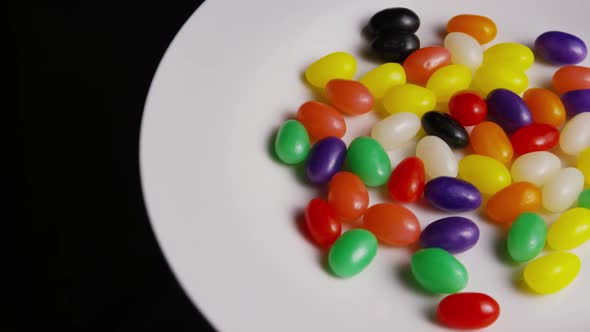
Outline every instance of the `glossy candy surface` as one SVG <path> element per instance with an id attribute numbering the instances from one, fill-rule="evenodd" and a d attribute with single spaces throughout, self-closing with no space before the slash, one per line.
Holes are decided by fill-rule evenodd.
<path id="1" fill-rule="evenodd" d="M 337 172 L 332 178 L 329 184 L 328 199 L 328 203 L 333 207 L 336 214 L 339 218 L 346 221 L 355 220 L 361 216 L 367 210 L 369 203 L 369 195 L 367 189 L 361 179 L 353 173 L 347 172 Z"/>
<path id="2" fill-rule="evenodd" d="M 590 146 L 590 129 L 590 113 L 587 112 L 581 113 L 569 120 L 561 131 L 559 144 L 562 151 L 570 155 L 578 156 L 586 147 Z"/>
<path id="3" fill-rule="evenodd" d="M 525 71 L 531 67 L 534 61 L 534 55 L 531 49 L 522 44 L 510 42 L 504 42 L 492 46 L 483 52 L 483 64 L 496 64 L 512 68 L 516 70 Z"/>
<path id="4" fill-rule="evenodd" d="M 507 249 L 510 256 L 515 262 L 524 262 L 535 258 L 544 248 L 547 235 L 547 227 L 542 217 L 536 213 L 528 212 L 520 214 L 512 224 L 508 233 L 507 242 Z"/>
<path id="5" fill-rule="evenodd" d="M 420 20 L 417 14 L 408 8 L 398 7 L 381 10 L 373 15 L 370 20 L 367 27 L 370 33 L 377 35 L 390 31 L 399 32 L 407 32 L 412 33 L 417 31 L 420 25 Z"/>
<path id="6" fill-rule="evenodd" d="M 451 54 L 451 59 L 453 64 L 459 64 L 467 66 L 471 71 L 475 71 L 481 64 L 483 59 L 483 49 L 476 39 L 469 35 L 462 32 L 451 32 L 444 38 L 444 46 Z"/>
<path id="7" fill-rule="evenodd" d="M 313 198 L 308 204 L 305 210 L 305 220 L 307 229 L 311 237 L 316 244 L 322 247 L 327 247 L 333 244 L 340 235 L 341 233 L 341 225 L 333 208 L 325 201 L 318 198 Z"/>
<path id="8" fill-rule="evenodd" d="M 540 209 L 542 204 L 541 190 L 536 186 L 529 182 L 515 182 L 491 196 L 486 205 L 486 214 L 492 221 L 503 224 L 511 224 L 520 214 L 527 212 L 534 212 Z"/>
<path id="9" fill-rule="evenodd" d="M 315 141 L 330 136 L 338 137 L 340 138 L 344 136 L 347 128 L 344 118 L 340 112 L 331 106 L 317 101 L 308 101 L 300 106 L 297 112 L 297 119 L 306 129 L 311 139 Z"/>
<path id="10" fill-rule="evenodd" d="M 363 227 L 370 231 L 382 242 L 388 245 L 395 246 L 407 246 L 417 241 L 420 236 L 420 225 L 416 216 L 408 209 L 401 205 L 394 203 L 382 203 L 371 206 L 365 213 L 363 219 Z"/>
<path id="11" fill-rule="evenodd" d="M 590 146 L 589 146 L 583 150 L 579 155 L 577 161 L 576 167 L 583 173 L 585 180 L 585 182 L 586 186 L 590 186 Z"/>
<path id="12" fill-rule="evenodd" d="M 277 133 L 274 144 L 275 153 L 282 162 L 289 164 L 296 164 L 305 160 L 309 154 L 310 148 L 310 140 L 307 132 L 304 126 L 299 121 L 293 120 L 287 120 L 282 124 Z"/>
<path id="13" fill-rule="evenodd" d="M 534 123 L 543 123 L 551 125 L 557 128 L 561 126 L 566 121 L 566 116 L 565 107 L 559 97 L 548 89 L 540 88 L 532 88 L 525 91 L 523 98 L 531 113 Z"/>
<path id="14" fill-rule="evenodd" d="M 449 112 L 453 118 L 457 120 L 462 126 L 472 126 L 481 122 L 486 118 L 487 112 L 487 105 L 484 99 L 476 93 L 471 91 L 459 91 L 450 98 L 448 105 Z"/>
<path id="15" fill-rule="evenodd" d="M 532 183 L 537 187 L 541 187 L 555 174 L 561 169 L 561 161 L 557 156 L 552 153 L 544 151 L 539 151 L 526 154 L 519 157 L 513 162 L 511 169 L 511 174 L 514 182 L 520 182 L 524 181 Z"/>
<path id="16" fill-rule="evenodd" d="M 555 72 L 552 78 L 552 83 L 553 87 L 557 93 L 562 94 L 573 90 L 590 89 L 590 67 L 571 65 L 561 67 L 561 68 Z"/>
<path id="17" fill-rule="evenodd" d="M 426 88 L 434 92 L 438 102 L 447 102 L 454 93 L 467 89 L 471 85 L 472 75 L 470 70 L 467 66 L 459 64 L 453 64 L 441 68 L 435 71 L 430 77 L 427 82 Z"/>
<path id="18" fill-rule="evenodd" d="M 420 140 L 416 146 L 416 153 L 415 155 L 423 161 L 426 175 L 431 178 L 443 176 L 456 177 L 458 170 L 458 163 L 450 147 L 441 138 L 434 136 L 425 136 Z"/>
<path id="19" fill-rule="evenodd" d="M 357 69 L 357 64 L 355 59 L 351 54 L 343 52 L 334 52 L 319 59 L 312 63 L 307 69 L 305 73 L 306 80 L 313 86 L 317 88 L 323 89 L 328 82 L 333 79 L 352 79 Z"/>
<path id="20" fill-rule="evenodd" d="M 578 207 L 582 207 L 588 209 L 590 209 L 590 189 L 587 189 L 580 193 L 580 194 L 578 197 Z"/>
<path id="21" fill-rule="evenodd" d="M 590 112 L 590 89 L 585 89 L 581 90 L 575 90 L 567 92 L 560 96 L 569 117 L 573 117 L 581 113 Z"/>
<path id="22" fill-rule="evenodd" d="M 368 266 L 376 255 L 378 244 L 376 237 L 369 231 L 362 229 L 352 229 L 342 234 L 331 247 L 328 256 L 328 263 L 332 272 L 337 276 L 344 278 L 351 277 L 359 273 Z"/>
<path id="23" fill-rule="evenodd" d="M 471 183 L 480 190 L 482 194 L 492 195 L 511 184 L 511 175 L 505 165 L 494 159 L 486 156 L 473 154 L 465 157 L 459 162 L 459 166 L 458 177 Z"/>
<path id="24" fill-rule="evenodd" d="M 464 212 L 477 209 L 482 204 L 482 196 L 480 192 L 475 186 L 470 183 L 453 177 L 442 176 L 433 179 L 426 183 L 424 190 L 424 197 L 432 206 L 441 210 L 449 212 Z"/>
<path id="25" fill-rule="evenodd" d="M 580 260 L 575 254 L 568 252 L 554 252 L 547 255 L 537 258 L 529 263 L 525 268 L 524 273 L 524 282 L 534 291 L 541 294 L 548 294 L 556 292 L 569 285 L 577 276 L 581 266 Z"/>
<path id="26" fill-rule="evenodd" d="M 375 53 L 381 58 L 387 61 L 401 63 L 413 52 L 420 48 L 420 40 L 415 34 L 411 33 L 389 32 L 384 32 L 376 37 L 371 43 L 371 47 L 374 53 Z"/>
<path id="27" fill-rule="evenodd" d="M 316 184 L 323 184 L 329 182 L 333 175 L 340 171 L 346 156 L 346 144 L 340 139 L 336 137 L 327 137 L 315 143 L 309 154 L 306 165 L 306 174 L 311 183 Z"/>
<path id="28" fill-rule="evenodd" d="M 447 32 L 463 32 L 473 37 L 481 44 L 485 44 L 491 41 L 496 37 L 497 31 L 496 24 L 489 18 L 484 16 L 468 14 L 463 14 L 452 17 L 447 24 Z"/>
<path id="29" fill-rule="evenodd" d="M 518 94 L 506 89 L 496 89 L 489 93 L 486 99 L 488 110 L 488 117 L 493 121 L 500 125 L 506 132 L 507 134 L 511 134 L 521 127 L 522 127 L 532 124 L 532 116 L 526 104 Z"/>
<path id="30" fill-rule="evenodd" d="M 392 198 L 398 201 L 407 203 L 416 201 L 421 197 L 424 190 L 425 182 L 425 171 L 423 162 L 418 157 L 408 157 L 399 163 L 392 172 L 388 184 L 388 190 Z"/>
<path id="31" fill-rule="evenodd" d="M 513 149 L 511 143 L 503 129 L 495 123 L 487 121 L 485 121 L 476 125 L 472 130 L 470 136 L 470 144 L 475 154 L 487 156 L 497 160 L 504 164 L 509 163 L 513 157 Z"/>
<path id="32" fill-rule="evenodd" d="M 383 99 L 383 104 L 387 112 L 391 114 L 402 112 L 411 112 L 421 117 L 426 112 L 435 108 L 436 104 L 436 96 L 432 91 L 420 86 L 412 84 L 401 84 L 393 87 L 386 93 Z"/>
<path id="33" fill-rule="evenodd" d="M 485 63 L 478 68 L 473 77 L 473 85 L 485 95 L 496 89 L 506 89 L 514 92 L 519 95 L 527 89 L 529 82 L 527 75 L 521 70 L 495 63 Z"/>
<path id="34" fill-rule="evenodd" d="M 457 254 L 465 251 L 473 247 L 477 242 L 479 238 L 479 228 L 474 222 L 466 218 L 458 216 L 453 216 L 437 220 L 429 224 L 422 232 L 420 239 L 420 243 L 423 248 L 441 248 L 453 254 Z"/>
<path id="35" fill-rule="evenodd" d="M 438 321 L 443 325 L 450 328 L 459 329 L 478 329 L 487 327 L 496 321 L 500 314 L 500 306 L 497 301 L 488 295 L 481 293 L 475 293 L 468 292 L 464 293 L 459 293 L 446 296 L 438 305 L 436 313 Z"/>
<path id="36" fill-rule="evenodd" d="M 514 151 L 518 154 L 525 154 L 530 152 L 548 150 L 552 149 L 559 141 L 559 131 L 553 125 L 535 123 L 520 128 L 512 135 L 511 140 Z"/>
<path id="37" fill-rule="evenodd" d="M 430 111 L 423 114 L 421 121 L 422 127 L 427 134 L 441 138 L 444 141 L 452 148 L 463 148 L 469 145 L 469 135 L 463 126 L 448 114 L 436 111 Z"/>
<path id="38" fill-rule="evenodd" d="M 548 180 L 543 187 L 542 196 L 543 207 L 549 211 L 554 212 L 560 212 L 565 210 L 574 205 L 580 193 L 582 192 L 584 184 L 584 176 L 578 169 L 571 167 L 561 169 L 550 178 Z"/>
<path id="39" fill-rule="evenodd" d="M 328 82 L 325 88 L 327 98 L 333 106 L 342 112 L 351 115 L 357 115 L 367 113 L 373 108 L 374 102 L 373 97 L 368 88 L 358 81 L 339 79 L 335 79 Z"/>
<path id="40" fill-rule="evenodd" d="M 551 224 L 548 231 L 547 240 L 548 245 L 553 249 L 558 250 L 570 250 L 575 248 L 587 241 L 590 237 L 590 210 L 585 208 L 578 207 L 569 210 L 560 215 L 556 221 Z"/>
<path id="41" fill-rule="evenodd" d="M 451 54 L 447 49 L 439 46 L 427 46 L 419 49 L 410 54 L 404 61 L 403 64 L 408 82 L 424 86 L 434 72 L 443 67 L 451 64 Z"/>
<path id="42" fill-rule="evenodd" d="M 548 31 L 537 37 L 535 41 L 535 51 L 538 56 L 547 62 L 558 65 L 571 64 L 576 64 L 584 60 L 587 55 L 587 48 L 584 42 L 576 36 L 565 32 L 557 31 Z"/>
<path id="43" fill-rule="evenodd" d="M 438 248 L 428 248 L 419 250 L 412 255 L 411 262 L 411 270 L 414 277 L 421 286 L 432 293 L 445 293 L 447 294 L 459 292 L 467 285 L 468 279 L 468 275 L 467 271 L 461 262 L 445 250 Z"/>
<path id="44" fill-rule="evenodd" d="M 401 112 L 393 114 L 382 120 L 381 120 L 374 125 L 371 132 L 371 136 L 379 142 L 386 149 L 393 149 L 401 146 L 416 136 L 421 127 L 420 119 L 416 114 L 407 112 Z"/>
<path id="45" fill-rule="evenodd" d="M 389 157 L 379 142 L 374 139 L 369 137 L 362 136 L 353 140 L 350 144 L 346 158 L 348 166 L 352 172 L 361 178 L 365 185 L 373 187 L 382 185 L 386 183 L 391 173 L 391 165 Z"/>
<path id="46" fill-rule="evenodd" d="M 406 83 L 406 74 L 403 67 L 397 63 L 385 63 L 375 68 L 368 72 L 359 81 L 367 87 L 375 99 L 382 99 L 387 91 L 393 86 Z"/>

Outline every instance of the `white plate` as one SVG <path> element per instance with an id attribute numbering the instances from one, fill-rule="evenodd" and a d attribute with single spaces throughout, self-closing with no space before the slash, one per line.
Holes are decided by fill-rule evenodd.
<path id="1" fill-rule="evenodd" d="M 418 33 L 423 45 L 441 44 L 441 31 L 450 17 L 462 13 L 478 13 L 492 17 L 500 29 L 494 42 L 513 41 L 530 45 L 541 32 L 557 29 L 572 32 L 590 43 L 590 4 L 587 0 L 567 1 L 400 1 L 316 0 L 294 1 L 261 0 L 249 1 L 212 0 L 204 3 L 179 32 L 159 67 L 146 104 L 141 137 L 141 173 L 148 210 L 157 238 L 175 274 L 189 296 L 215 327 L 223 331 L 442 331 L 431 316 L 441 296 L 429 296 L 419 290 L 408 273 L 409 250 L 381 246 L 376 258 L 364 272 L 351 279 L 336 279 L 326 272 L 322 264 L 325 254 L 309 243 L 298 224 L 302 210 L 310 199 L 322 191 L 303 183 L 300 172 L 275 161 L 271 148 L 273 134 L 282 121 L 293 116 L 298 106 L 313 97 L 301 78 L 306 65 L 319 57 L 333 51 L 347 51 L 355 55 L 359 63 L 357 78 L 376 65 L 361 56 L 369 43 L 361 37 L 361 29 L 373 13 L 386 7 L 405 6 L 416 11 L 423 21 Z M 519 268 L 500 259 L 501 233 L 474 213 L 466 213 L 480 225 L 481 241 L 471 250 L 457 256 L 467 267 L 470 279 L 465 290 L 489 293 L 501 303 L 502 315 L 489 331 L 568 330 L 589 331 L 590 277 L 588 244 L 574 251 L 584 260 L 578 279 L 563 291 L 551 296 L 531 296 L 518 290 L 513 280 Z M 347 119 L 350 129 L 344 140 L 367 133 L 376 118 L 372 113 L 361 117 Z M 547 85 L 555 68 L 536 64 L 529 72 L 532 86 Z M 409 204 L 421 220 L 422 226 L 445 214 Z M 414 151 L 410 148 L 390 153 L 393 164 Z M 374 189 L 371 193 L 371 204 L 387 198 Z"/>

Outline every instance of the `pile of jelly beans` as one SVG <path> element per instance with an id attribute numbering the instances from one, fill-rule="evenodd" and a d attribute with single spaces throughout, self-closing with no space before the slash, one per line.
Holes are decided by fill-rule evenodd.
<path id="1" fill-rule="evenodd" d="M 478 225 L 471 220 L 455 214 L 480 209 L 490 222 L 507 229 L 506 251 L 514 262 L 527 262 L 522 278 L 530 290 L 544 295 L 559 291 L 575 279 L 581 267 L 580 259 L 569 251 L 590 239 L 590 189 L 583 190 L 590 185 L 590 68 L 576 65 L 587 57 L 586 44 L 576 36 L 560 31 L 545 32 L 536 38 L 533 51 L 523 44 L 504 42 L 483 48 L 496 37 L 497 25 L 488 17 L 466 14 L 449 19 L 443 45 L 421 47 L 416 33 L 420 25 L 419 17 L 408 8 L 391 8 L 375 13 L 366 28 L 373 39 L 369 47 L 385 62 L 354 81 L 357 67 L 355 57 L 345 52 L 330 53 L 310 64 L 304 75 L 310 85 L 324 91 L 327 102 L 307 101 L 300 106 L 294 119 L 284 122 L 277 133 L 274 144 L 277 157 L 286 164 L 304 163 L 307 177 L 312 184 L 328 186 L 327 199 L 313 198 L 305 209 L 305 223 L 311 239 L 319 246 L 328 250 L 328 266 L 336 277 L 352 277 L 365 269 L 375 257 L 379 242 L 386 246 L 402 247 L 419 244 L 410 261 L 411 272 L 419 285 L 431 293 L 450 294 L 438 304 L 437 315 L 441 325 L 458 328 L 480 328 L 490 325 L 499 317 L 500 307 L 496 300 L 484 293 L 461 293 L 468 281 L 468 271 L 455 255 L 475 247 L 480 236 Z M 347 130 L 346 119 L 371 112 L 379 104 L 388 115 L 374 125 L 369 136 L 356 137 L 348 146 L 342 139 Z M 530 88 L 526 72 L 534 63 L 535 55 L 545 63 L 559 66 L 552 78 L 553 91 L 546 88 Z M 452 215 L 434 221 L 422 230 L 417 216 L 406 206 L 420 200 Z M 398 149 L 411 140 L 418 140 L 414 155 L 393 166 L 386 151 Z M 386 187 L 392 202 L 370 205 L 368 187 Z M 562 160 L 552 152 L 558 150 L 574 159 L 575 167 L 563 167 Z M 540 211 L 560 214 L 548 227 Z M 343 222 L 359 221 L 361 225 L 343 232 Z M 465 156 L 458 161 L 453 152 L 465 148 Z M 538 258 L 546 245 L 553 251 Z"/>

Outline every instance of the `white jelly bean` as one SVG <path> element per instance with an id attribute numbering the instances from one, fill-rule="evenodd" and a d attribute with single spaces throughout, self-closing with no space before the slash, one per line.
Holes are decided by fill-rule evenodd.
<path id="1" fill-rule="evenodd" d="M 542 191 L 542 202 L 544 208 L 552 212 L 558 212 L 563 211 L 571 207 L 576 202 L 578 195 L 582 192 L 584 184 L 584 176 L 577 168 L 569 167 L 560 170 L 547 181 Z"/>
<path id="2" fill-rule="evenodd" d="M 416 147 L 416 156 L 423 161 L 426 175 L 432 178 L 443 176 L 457 177 L 458 172 L 458 163 L 450 147 L 441 138 L 434 136 L 424 136 L 418 143 Z"/>
<path id="3" fill-rule="evenodd" d="M 444 40 L 444 46 L 451 54 L 452 63 L 465 65 L 471 69 L 471 71 L 475 71 L 481 64 L 483 59 L 483 49 L 476 39 L 467 34 L 460 32 L 452 32 L 447 35 Z"/>
<path id="4" fill-rule="evenodd" d="M 533 152 L 522 155 L 515 160 L 511 168 L 511 173 L 513 181 L 516 182 L 526 181 L 534 184 L 539 187 L 541 187 L 554 175 L 561 169 L 561 161 L 555 154 L 545 151 L 536 151 L 538 152 Z"/>
<path id="5" fill-rule="evenodd" d="M 560 141 L 559 143 L 562 151 L 568 154 L 578 156 L 581 152 L 581 151 L 590 146 L 590 112 L 583 112 L 573 117 L 565 126 L 562 130 L 560 136 Z"/>
<path id="6" fill-rule="evenodd" d="M 416 114 L 407 112 L 401 112 L 389 116 L 375 124 L 370 135 L 386 149 L 393 149 L 402 145 L 416 136 L 421 126 L 420 118 Z"/>

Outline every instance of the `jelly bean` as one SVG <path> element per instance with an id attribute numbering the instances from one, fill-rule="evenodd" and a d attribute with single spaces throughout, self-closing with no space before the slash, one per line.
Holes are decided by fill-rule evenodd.
<path id="1" fill-rule="evenodd" d="M 529 82 L 528 78 L 524 71 L 515 69 L 510 67 L 495 63 L 484 63 L 475 73 L 473 79 L 473 85 L 485 95 L 486 95 L 496 89 L 507 89 L 517 94 L 521 94 L 527 89 Z"/>
<path id="2" fill-rule="evenodd" d="M 553 126 L 557 128 L 561 126 L 565 122 L 566 116 L 565 107 L 559 97 L 549 90 L 542 88 L 530 88 L 524 93 L 523 98 L 529 109 L 534 123 L 545 123 Z"/>
<path id="3" fill-rule="evenodd" d="M 487 112 L 487 105 L 484 99 L 476 93 L 471 91 L 461 91 L 454 94 L 450 99 L 448 105 L 449 112 L 453 118 L 457 120 L 462 126 L 472 126 L 480 123 L 486 118 Z"/>
<path id="4" fill-rule="evenodd" d="M 274 144 L 275 153 L 280 160 L 288 164 L 296 164 L 305 160 L 310 150 L 310 142 L 308 134 L 304 126 L 299 121 L 293 120 L 287 120 L 282 124 L 277 133 Z"/>
<path id="5" fill-rule="evenodd" d="M 376 237 L 369 231 L 362 229 L 352 229 L 342 234 L 331 247 L 328 256 L 328 263 L 332 272 L 337 276 L 344 278 L 351 277 L 363 271 L 371 262 L 376 255 L 378 244 Z"/>
<path id="6" fill-rule="evenodd" d="M 420 225 L 416 216 L 408 209 L 401 205 L 394 203 L 381 203 L 371 206 L 365 213 L 363 219 L 363 226 L 370 231 L 382 242 L 388 245 L 395 246 L 406 246 L 412 244 L 417 241 L 420 236 Z"/>
<path id="7" fill-rule="evenodd" d="M 477 242 L 479 238 L 479 228 L 474 222 L 466 218 L 458 216 L 453 216 L 437 220 L 428 225 L 423 231 L 420 237 L 420 243 L 423 248 L 442 248 L 450 253 L 457 254 L 466 251 L 474 246 Z"/>
<path id="8" fill-rule="evenodd" d="M 584 89 L 582 90 L 578 90 L 570 91 L 565 93 L 561 96 L 561 100 L 565 107 L 568 116 L 573 117 L 578 114 L 586 112 L 590 112 L 590 89 Z"/>
<path id="9" fill-rule="evenodd" d="M 327 98 L 333 106 L 342 112 L 351 115 L 357 115 L 369 112 L 373 107 L 374 102 L 373 97 L 369 90 L 361 83 L 353 80 L 335 79 L 330 81 L 326 85 L 326 96 Z"/>
<path id="10" fill-rule="evenodd" d="M 453 64 L 441 68 L 434 72 L 428 80 L 426 88 L 434 92 L 438 102 L 447 102 L 453 94 L 459 91 L 467 89 L 470 86 L 472 77 L 470 69 L 466 66 L 458 64 Z"/>
<path id="11" fill-rule="evenodd" d="M 486 156 L 473 154 L 464 157 L 459 163 L 458 177 L 471 183 L 480 190 L 483 194 L 492 195 L 511 184 L 511 175 L 505 165 L 494 159 Z"/>
<path id="12" fill-rule="evenodd" d="M 561 131 L 559 144 L 562 151 L 568 154 L 576 156 L 580 154 L 584 149 L 590 146 L 590 129 L 590 113 L 587 112 L 581 113 L 573 117 L 565 126 Z"/>
<path id="13" fill-rule="evenodd" d="M 539 152 L 534 152 L 523 155 L 517 158 L 512 165 L 511 170 L 513 181 L 518 182 L 522 182 L 524 181 L 532 183 L 537 187 L 541 187 L 554 175 L 561 169 L 561 160 L 555 155 L 549 152 L 543 151 L 537 151 Z"/>
<path id="14" fill-rule="evenodd" d="M 313 198 L 308 204 L 305 210 L 305 220 L 308 231 L 311 237 L 315 243 L 322 247 L 328 247 L 334 243 L 340 235 L 341 231 L 341 225 L 337 218 L 335 211 L 328 203 L 323 200 L 318 198 Z"/>
<path id="15" fill-rule="evenodd" d="M 328 201 L 335 211 L 337 216 L 341 219 L 346 221 L 355 220 L 361 216 L 367 210 L 369 203 L 369 195 L 367 189 L 361 179 L 353 173 L 347 172 L 337 172 L 332 178 L 329 184 Z"/>
<path id="16" fill-rule="evenodd" d="M 586 148 L 579 154 L 576 167 L 583 173 L 585 179 L 585 183 L 586 185 L 590 185 L 590 146 Z"/>
<path id="17" fill-rule="evenodd" d="M 305 128 L 309 134 L 310 138 L 315 141 L 331 136 L 342 138 L 345 135 L 347 127 L 344 118 L 341 113 L 329 105 L 315 101 L 308 101 L 300 106 L 297 112 L 297 119 Z"/>
<path id="18" fill-rule="evenodd" d="M 578 207 L 587 208 L 585 209 L 590 209 L 590 189 L 585 189 L 578 197 Z"/>
<path id="19" fill-rule="evenodd" d="M 391 165 L 389 157 L 379 142 L 369 137 L 359 137 L 351 141 L 347 155 L 347 163 L 350 169 L 354 174 L 358 175 L 365 184 L 372 187 L 380 186 L 386 183 L 391 173 Z"/>
<path id="20" fill-rule="evenodd" d="M 536 186 L 529 182 L 516 182 L 495 193 L 488 201 L 486 207 L 486 214 L 493 222 L 504 224 L 509 224 L 515 221 L 519 215 L 525 212 L 533 212 L 540 209 L 542 200 L 541 195 L 541 190 Z"/>
<path id="21" fill-rule="evenodd" d="M 490 157 L 499 161 L 504 164 L 508 163 L 512 160 L 513 154 L 513 150 L 512 145 L 506 134 L 502 128 L 493 122 L 485 121 L 476 125 L 472 130 L 470 136 L 470 143 L 474 153 Z"/>
<path id="22" fill-rule="evenodd" d="M 411 262 L 411 270 L 414 277 L 419 284 L 428 291 L 435 293 L 455 293 L 460 291 L 466 286 L 468 279 L 468 275 L 467 271 L 461 262 L 445 250 L 438 248 L 428 248 L 419 250 L 412 255 Z"/>
<path id="23" fill-rule="evenodd" d="M 481 65 L 483 57 L 483 49 L 476 39 L 469 35 L 462 32 L 451 32 L 444 38 L 444 46 L 451 54 L 451 59 L 453 64 L 461 64 L 467 66 L 472 71 L 474 71 Z"/>
<path id="24" fill-rule="evenodd" d="M 420 119 L 415 113 L 401 112 L 399 113 L 393 114 L 375 124 L 372 129 L 371 136 L 382 144 L 385 149 L 393 149 L 401 146 L 415 137 L 421 128 Z"/>
<path id="25" fill-rule="evenodd" d="M 566 287 L 575 279 L 579 272 L 581 264 L 580 260 L 575 254 L 568 252 L 554 252 L 547 255 L 537 258 L 529 263 L 524 270 L 524 280 L 531 290 L 541 294 L 548 294 L 556 292 Z"/>
<path id="26" fill-rule="evenodd" d="M 387 91 L 393 86 L 406 83 L 406 74 L 403 67 L 397 63 L 385 63 L 368 72 L 359 81 L 367 87 L 375 99 L 382 99 Z"/>
<path id="27" fill-rule="evenodd" d="M 433 73 L 438 70 L 438 69 L 451 64 L 451 53 L 446 49 L 439 46 L 428 46 L 417 50 L 412 53 L 404 60 L 403 65 L 408 81 L 412 83 L 424 86 Z"/>
<path id="28" fill-rule="evenodd" d="M 447 33 L 458 32 L 465 33 L 476 39 L 479 44 L 485 44 L 491 41 L 496 37 L 497 31 L 496 24 L 489 18 L 484 16 L 468 14 L 461 14 L 450 19 L 447 24 Z"/>
<path id="29" fill-rule="evenodd" d="M 420 117 L 426 112 L 435 108 L 436 104 L 436 96 L 432 91 L 414 84 L 401 84 L 393 87 L 386 93 L 383 100 L 383 104 L 387 112 L 391 114 L 402 112 L 409 112 L 414 113 Z"/>
<path id="30" fill-rule="evenodd" d="M 305 76 L 308 82 L 314 87 L 323 89 L 328 82 L 333 79 L 352 79 L 356 71 L 357 65 L 355 58 L 350 54 L 343 52 L 336 52 L 327 55 L 319 59 L 310 65 L 305 72 Z"/>
<path id="31" fill-rule="evenodd" d="M 542 196 L 543 207 L 549 211 L 554 212 L 558 212 L 563 211 L 569 208 L 576 202 L 578 195 L 582 192 L 584 184 L 584 176 L 578 169 L 571 167 L 561 169 L 548 180 L 543 187 Z"/>
<path id="32" fill-rule="evenodd" d="M 423 161 L 426 175 L 431 178 L 443 176 L 456 177 L 458 170 L 458 164 L 452 151 L 448 145 L 441 139 L 435 136 L 424 136 L 418 143 L 416 147 L 416 157 L 420 158 Z"/>
<path id="33" fill-rule="evenodd" d="M 424 190 L 424 197 L 432 206 L 441 210 L 449 212 L 464 212 L 478 209 L 482 202 L 482 196 L 479 190 L 473 184 L 453 177 L 442 176 L 433 179 L 426 183 Z"/>
<path id="34" fill-rule="evenodd" d="M 508 42 L 497 44 L 487 49 L 483 54 L 483 63 L 486 64 L 493 63 L 512 68 L 518 70 L 525 71 L 531 67 L 534 61 L 534 55 L 531 49 L 524 45 L 518 43 Z"/>
<path id="35" fill-rule="evenodd" d="M 521 127 L 522 127 L 532 124 L 532 116 L 528 107 L 521 97 L 512 91 L 505 89 L 496 89 L 490 92 L 486 98 L 488 109 L 488 115 L 491 120 L 497 123 L 509 134 L 511 134 Z"/>
<path id="36" fill-rule="evenodd" d="M 413 52 L 420 48 L 420 40 L 415 34 L 411 33 L 389 32 L 385 32 L 377 36 L 371 43 L 371 48 L 378 56 L 387 61 L 401 63 Z"/>
<path id="37" fill-rule="evenodd" d="M 519 215 L 515 221 L 512 224 L 508 233 L 507 242 L 507 249 L 510 256 L 515 262 L 523 262 L 528 261 L 536 257 L 544 248 L 547 235 L 547 227 L 542 217 L 536 213 L 526 212 Z"/>
<path id="38" fill-rule="evenodd" d="M 552 78 L 552 83 L 553 87 L 558 93 L 562 94 L 571 91 L 575 90 L 590 89 L 590 67 L 571 65 L 561 67 L 561 68 L 555 72 Z"/>
<path id="39" fill-rule="evenodd" d="M 340 171 L 346 156 L 346 144 L 340 139 L 336 137 L 326 137 L 316 143 L 310 151 L 306 166 L 306 174 L 311 183 L 316 184 L 321 184 L 328 183 L 334 174 Z"/>
<path id="40" fill-rule="evenodd" d="M 445 297 L 438 305 L 436 313 L 439 322 L 446 327 L 458 329 L 478 329 L 487 327 L 494 323 L 498 318 L 500 314 L 500 307 L 496 300 L 486 294 L 480 293 L 457 293 Z"/>
<path id="41" fill-rule="evenodd" d="M 576 64 L 583 61 L 587 55 L 587 48 L 584 42 L 579 38 L 571 34 L 559 31 L 550 31 L 542 34 L 536 38 L 534 47 L 537 55 L 544 60 L 550 63 L 559 65 L 568 64 Z"/>
<path id="42" fill-rule="evenodd" d="M 575 248 L 587 241 L 590 237 L 590 210 L 583 208 L 573 208 L 563 213 L 555 222 L 550 225 L 547 236 L 547 243 L 552 249 L 559 250 L 570 250 Z"/>
<path id="43" fill-rule="evenodd" d="M 428 135 L 437 136 L 447 143 L 452 148 L 463 148 L 469 145 L 469 135 L 463 126 L 448 114 L 436 111 L 429 111 L 424 114 L 421 120 L 422 127 Z"/>
<path id="44" fill-rule="evenodd" d="M 408 157 L 400 162 L 393 171 L 388 182 L 388 190 L 392 198 L 398 201 L 407 203 L 417 201 L 422 195 L 425 184 L 425 171 L 423 162 L 418 157 Z"/>
<path id="45" fill-rule="evenodd" d="M 540 123 L 535 123 L 520 128 L 512 135 L 511 140 L 514 151 L 518 154 L 525 154 L 530 152 L 548 150 L 552 149 L 559 141 L 559 131 L 554 126 Z"/>
<path id="46" fill-rule="evenodd" d="M 382 10 L 372 16 L 367 27 L 370 33 L 377 35 L 387 32 L 393 31 L 394 32 L 402 32 L 413 33 L 417 31 L 420 25 L 420 20 L 416 13 L 407 8 L 399 7 L 394 8 L 390 8 Z"/>

